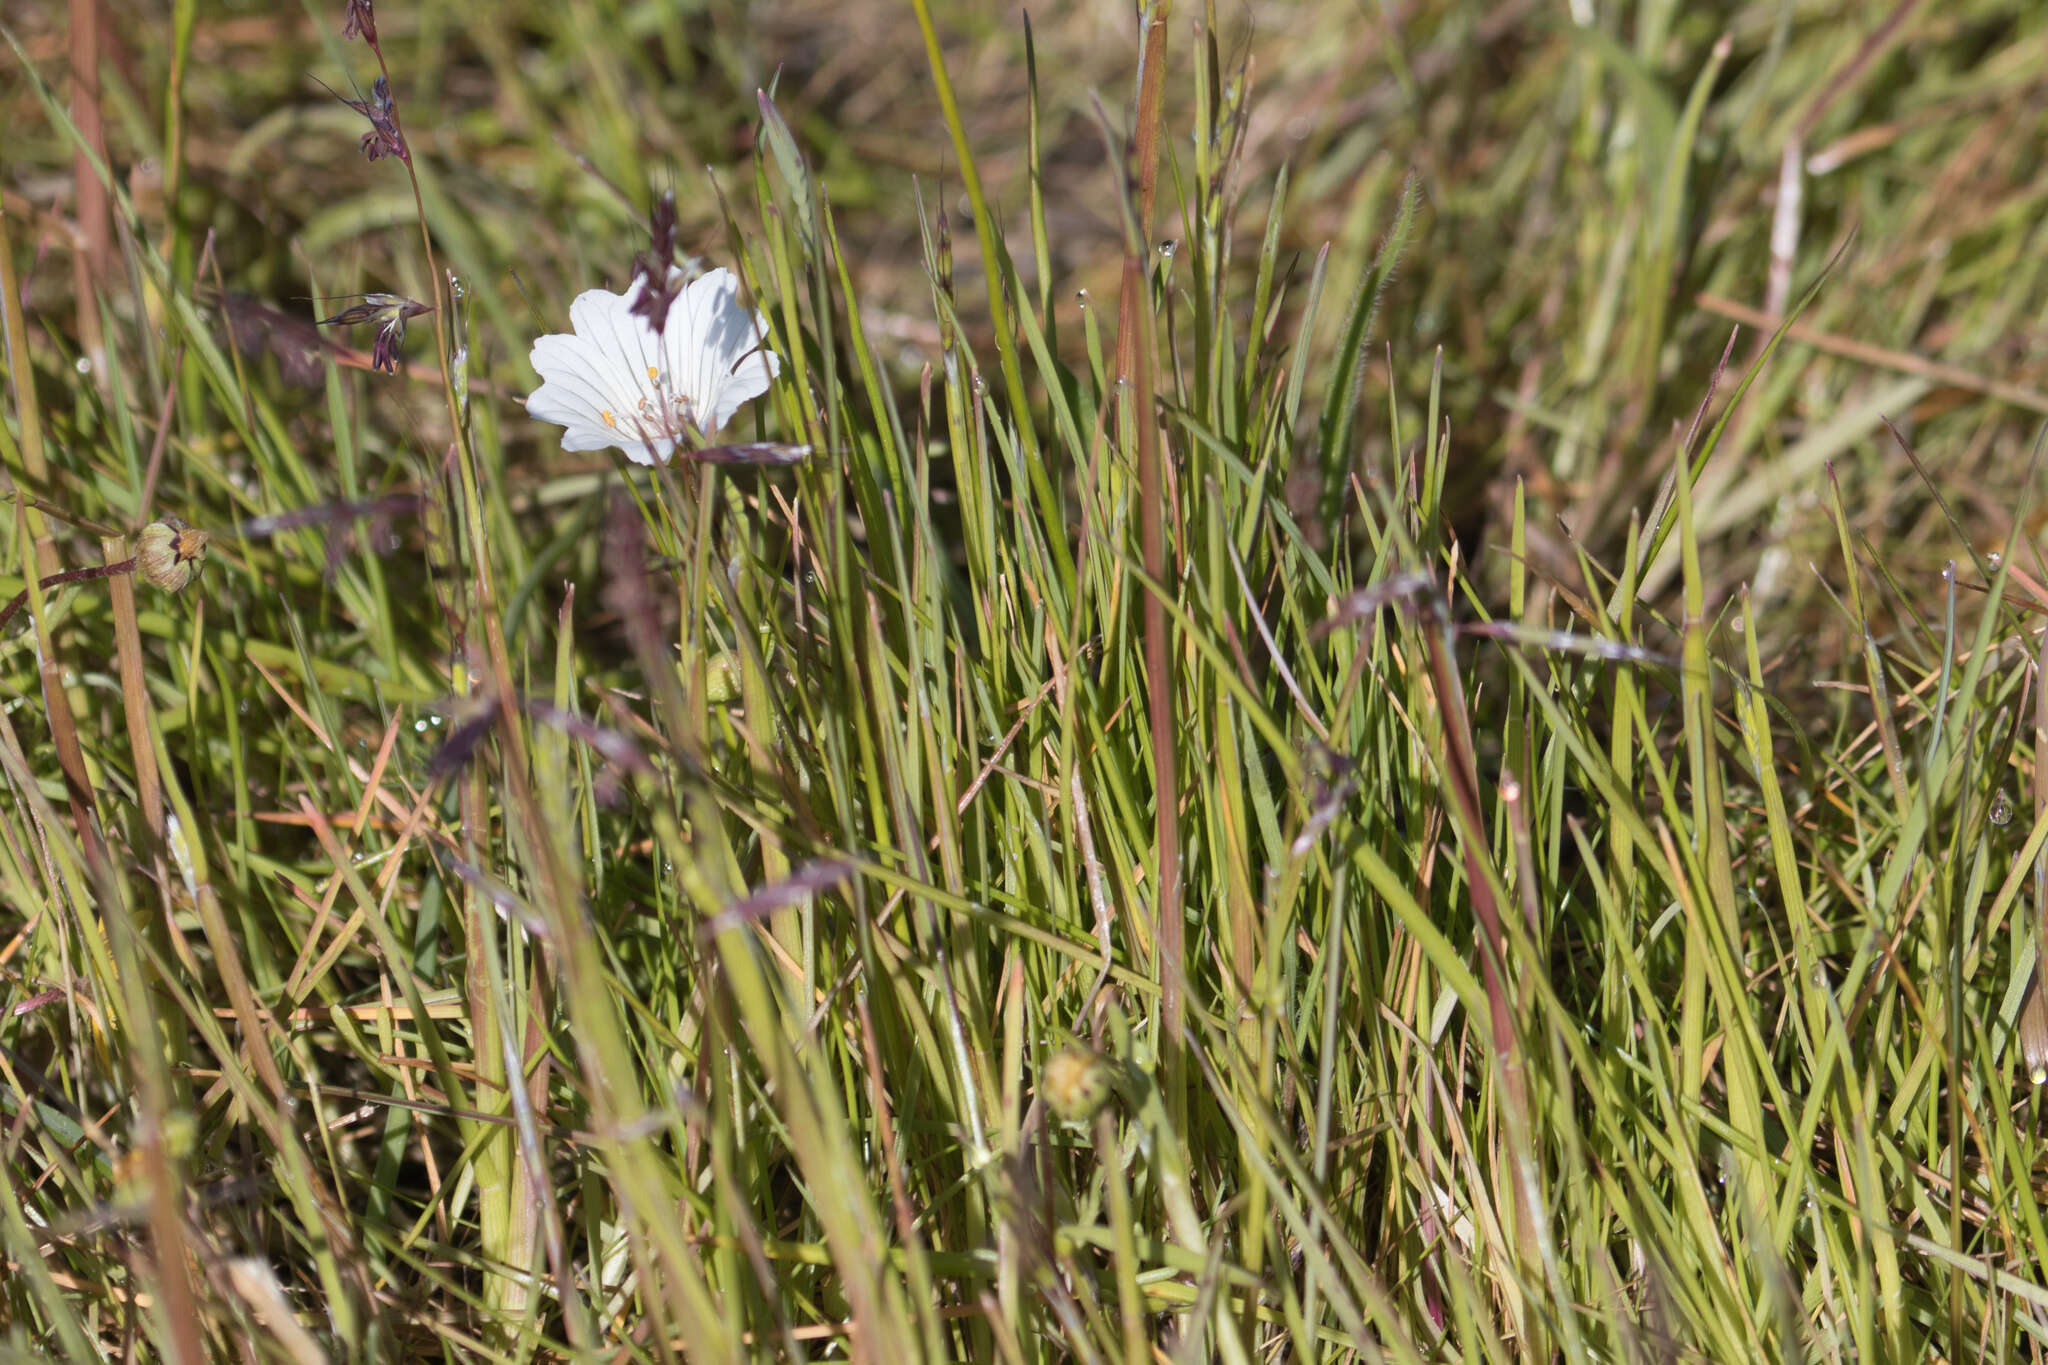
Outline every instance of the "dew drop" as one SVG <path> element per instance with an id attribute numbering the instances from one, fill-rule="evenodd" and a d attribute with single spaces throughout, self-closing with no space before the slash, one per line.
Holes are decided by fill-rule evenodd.
<path id="1" fill-rule="evenodd" d="M 82 375 L 90 374 L 92 370 L 92 362 L 89 357 L 81 356 L 75 362 L 76 371 Z"/>
<path id="2" fill-rule="evenodd" d="M 1986 567 L 1994 573 L 2002 567 L 2003 557 L 2000 552 L 1993 551 L 1986 555 L 1985 559 Z"/>
<path id="3" fill-rule="evenodd" d="M 2013 812 L 2013 804 L 2007 792 L 2001 788 L 1995 795 L 1987 816 L 1994 825 L 2005 826 L 2010 822 Z"/>

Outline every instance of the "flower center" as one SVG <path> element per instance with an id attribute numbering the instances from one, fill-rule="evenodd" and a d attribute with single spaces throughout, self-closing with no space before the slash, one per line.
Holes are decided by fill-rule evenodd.
<path id="1" fill-rule="evenodd" d="M 690 401 L 669 388 L 665 376 L 655 366 L 648 366 L 646 372 L 653 389 L 651 393 L 643 390 L 636 405 L 639 431 L 644 436 L 671 438 L 681 436 L 690 431 L 694 424 L 694 412 Z"/>

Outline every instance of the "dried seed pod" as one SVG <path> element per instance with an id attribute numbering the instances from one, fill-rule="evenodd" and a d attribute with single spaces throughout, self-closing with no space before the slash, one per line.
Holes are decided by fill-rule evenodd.
<path id="1" fill-rule="evenodd" d="M 2030 1080 L 2036 1087 L 2048 1082 L 2048 993 L 2043 992 L 2038 972 L 2026 992 L 2018 1023 L 2018 1033 L 2022 1056 Z"/>
<path id="2" fill-rule="evenodd" d="M 151 523 L 139 535 L 135 566 L 140 576 L 153 585 L 168 592 L 179 592 L 185 587 L 204 559 L 209 538 L 207 532 L 192 527 L 175 517 L 167 516 Z"/>

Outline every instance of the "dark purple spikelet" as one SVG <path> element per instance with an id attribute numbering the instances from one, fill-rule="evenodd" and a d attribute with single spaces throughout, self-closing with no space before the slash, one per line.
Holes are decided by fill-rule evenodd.
<path id="1" fill-rule="evenodd" d="M 672 303 L 681 290 L 681 280 L 672 269 L 677 231 L 674 192 L 670 190 L 662 195 L 651 213 L 652 242 L 649 250 L 635 258 L 633 276 L 642 285 L 629 311 L 643 318 L 658 335 L 662 334 Z"/>
<path id="2" fill-rule="evenodd" d="M 360 37 L 374 49 L 378 42 L 372 0 L 347 0 L 342 35 L 346 41 Z"/>
<path id="3" fill-rule="evenodd" d="M 410 165 L 410 154 L 395 117 L 395 107 L 386 77 L 380 76 L 373 85 L 371 98 L 367 100 L 343 100 L 371 123 L 371 131 L 363 135 L 361 149 L 366 158 L 372 162 L 391 155 Z"/>
<path id="4" fill-rule="evenodd" d="M 364 295 L 362 301 L 329 318 L 318 320 L 318 326 L 351 326 L 374 321 L 380 324 L 373 346 L 371 367 L 377 371 L 396 374 L 399 367 L 399 352 L 409 319 L 431 310 L 431 306 L 403 296 L 379 293 Z"/>
<path id="5" fill-rule="evenodd" d="M 397 373 L 399 366 L 399 349 L 405 333 L 405 321 L 403 316 L 395 316 L 378 329 L 373 345 L 372 360 L 372 370 L 393 374 Z"/>

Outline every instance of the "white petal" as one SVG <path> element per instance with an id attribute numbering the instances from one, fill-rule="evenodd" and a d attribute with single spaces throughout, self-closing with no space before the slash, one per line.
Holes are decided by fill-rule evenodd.
<path id="1" fill-rule="evenodd" d="M 662 337 L 672 389 L 689 403 L 700 414 L 707 409 L 706 383 L 712 376 L 704 361 L 705 335 L 708 320 L 715 314 L 717 301 L 736 292 L 737 282 L 730 271 L 722 268 L 709 272 L 680 291 L 672 303 Z"/>
<path id="2" fill-rule="evenodd" d="M 582 411 L 595 421 L 603 410 L 628 406 L 628 398 L 617 381 L 618 377 L 578 338 L 560 333 L 537 338 L 529 359 L 544 383 L 528 401 L 529 411 L 544 420 L 568 422 L 567 412 Z M 552 405 L 555 410 L 547 413 L 534 407 L 535 402 Z"/>
<path id="3" fill-rule="evenodd" d="M 769 353 L 765 362 L 756 355 L 766 338 L 766 318 L 739 305 L 739 279 L 732 271 L 722 268 L 707 273 L 679 295 L 672 307 L 663 340 L 677 391 L 690 402 L 700 425 L 707 434 L 725 424 L 741 404 L 762 393 L 779 369 L 779 360 Z"/>
<path id="4" fill-rule="evenodd" d="M 525 403 L 528 412 L 534 419 L 567 427 L 587 425 L 600 421 L 599 410 L 585 400 L 581 394 L 572 392 L 562 383 L 547 382 L 527 397 Z"/>
<path id="5" fill-rule="evenodd" d="M 565 451 L 586 451 L 615 446 L 644 464 L 650 460 L 639 426 L 643 402 L 654 392 L 652 368 L 659 363 L 657 343 L 648 324 L 630 313 L 630 298 L 601 289 L 582 292 L 572 303 L 570 313 L 574 334 L 551 334 L 535 340 L 530 360 L 545 382 L 526 401 L 532 416 L 568 427 L 562 439 Z M 663 438 L 655 442 L 665 456 L 673 441 Z"/>
<path id="6" fill-rule="evenodd" d="M 679 291 L 671 304 L 667 325 L 664 330 L 665 337 L 680 339 L 692 349 L 700 347 L 705 323 L 727 309 L 737 308 L 738 278 L 730 269 L 719 267 L 708 272 Z"/>
<path id="7" fill-rule="evenodd" d="M 601 427 L 579 424 L 568 427 L 562 435 L 562 448 L 568 452 L 582 452 L 605 449 L 614 446 L 622 446 L 620 435 Z"/>
<path id="8" fill-rule="evenodd" d="M 594 369 L 600 373 L 614 396 L 629 400 L 623 405 L 629 409 L 653 393 L 651 369 L 659 364 L 659 352 L 652 329 L 645 321 L 630 312 L 630 297 L 599 289 L 582 292 L 571 305 L 571 319 L 578 338 Z"/>
<path id="9" fill-rule="evenodd" d="M 587 341 L 599 341 L 609 336 L 617 319 L 630 316 L 626 296 L 602 288 L 583 291 L 571 302 L 570 315 L 572 327 L 576 334 Z"/>
<path id="10" fill-rule="evenodd" d="M 711 412 L 707 430 L 723 427 L 729 422 L 740 406 L 767 391 L 773 379 L 780 372 L 780 356 L 764 347 L 756 350 L 737 361 L 730 373 L 724 376 Z"/>
<path id="11" fill-rule="evenodd" d="M 649 441 L 615 442 L 631 462 L 642 465 L 668 464 L 676 443 L 673 438 L 661 437 Z"/>
<path id="12" fill-rule="evenodd" d="M 621 416 L 632 411 L 633 399 L 621 390 L 620 380 L 579 337 L 555 333 L 535 340 L 531 358 L 535 370 L 545 382 L 526 399 L 527 410 L 535 419 L 564 425 L 563 448 L 569 452 L 601 449 L 619 442 Z"/>

